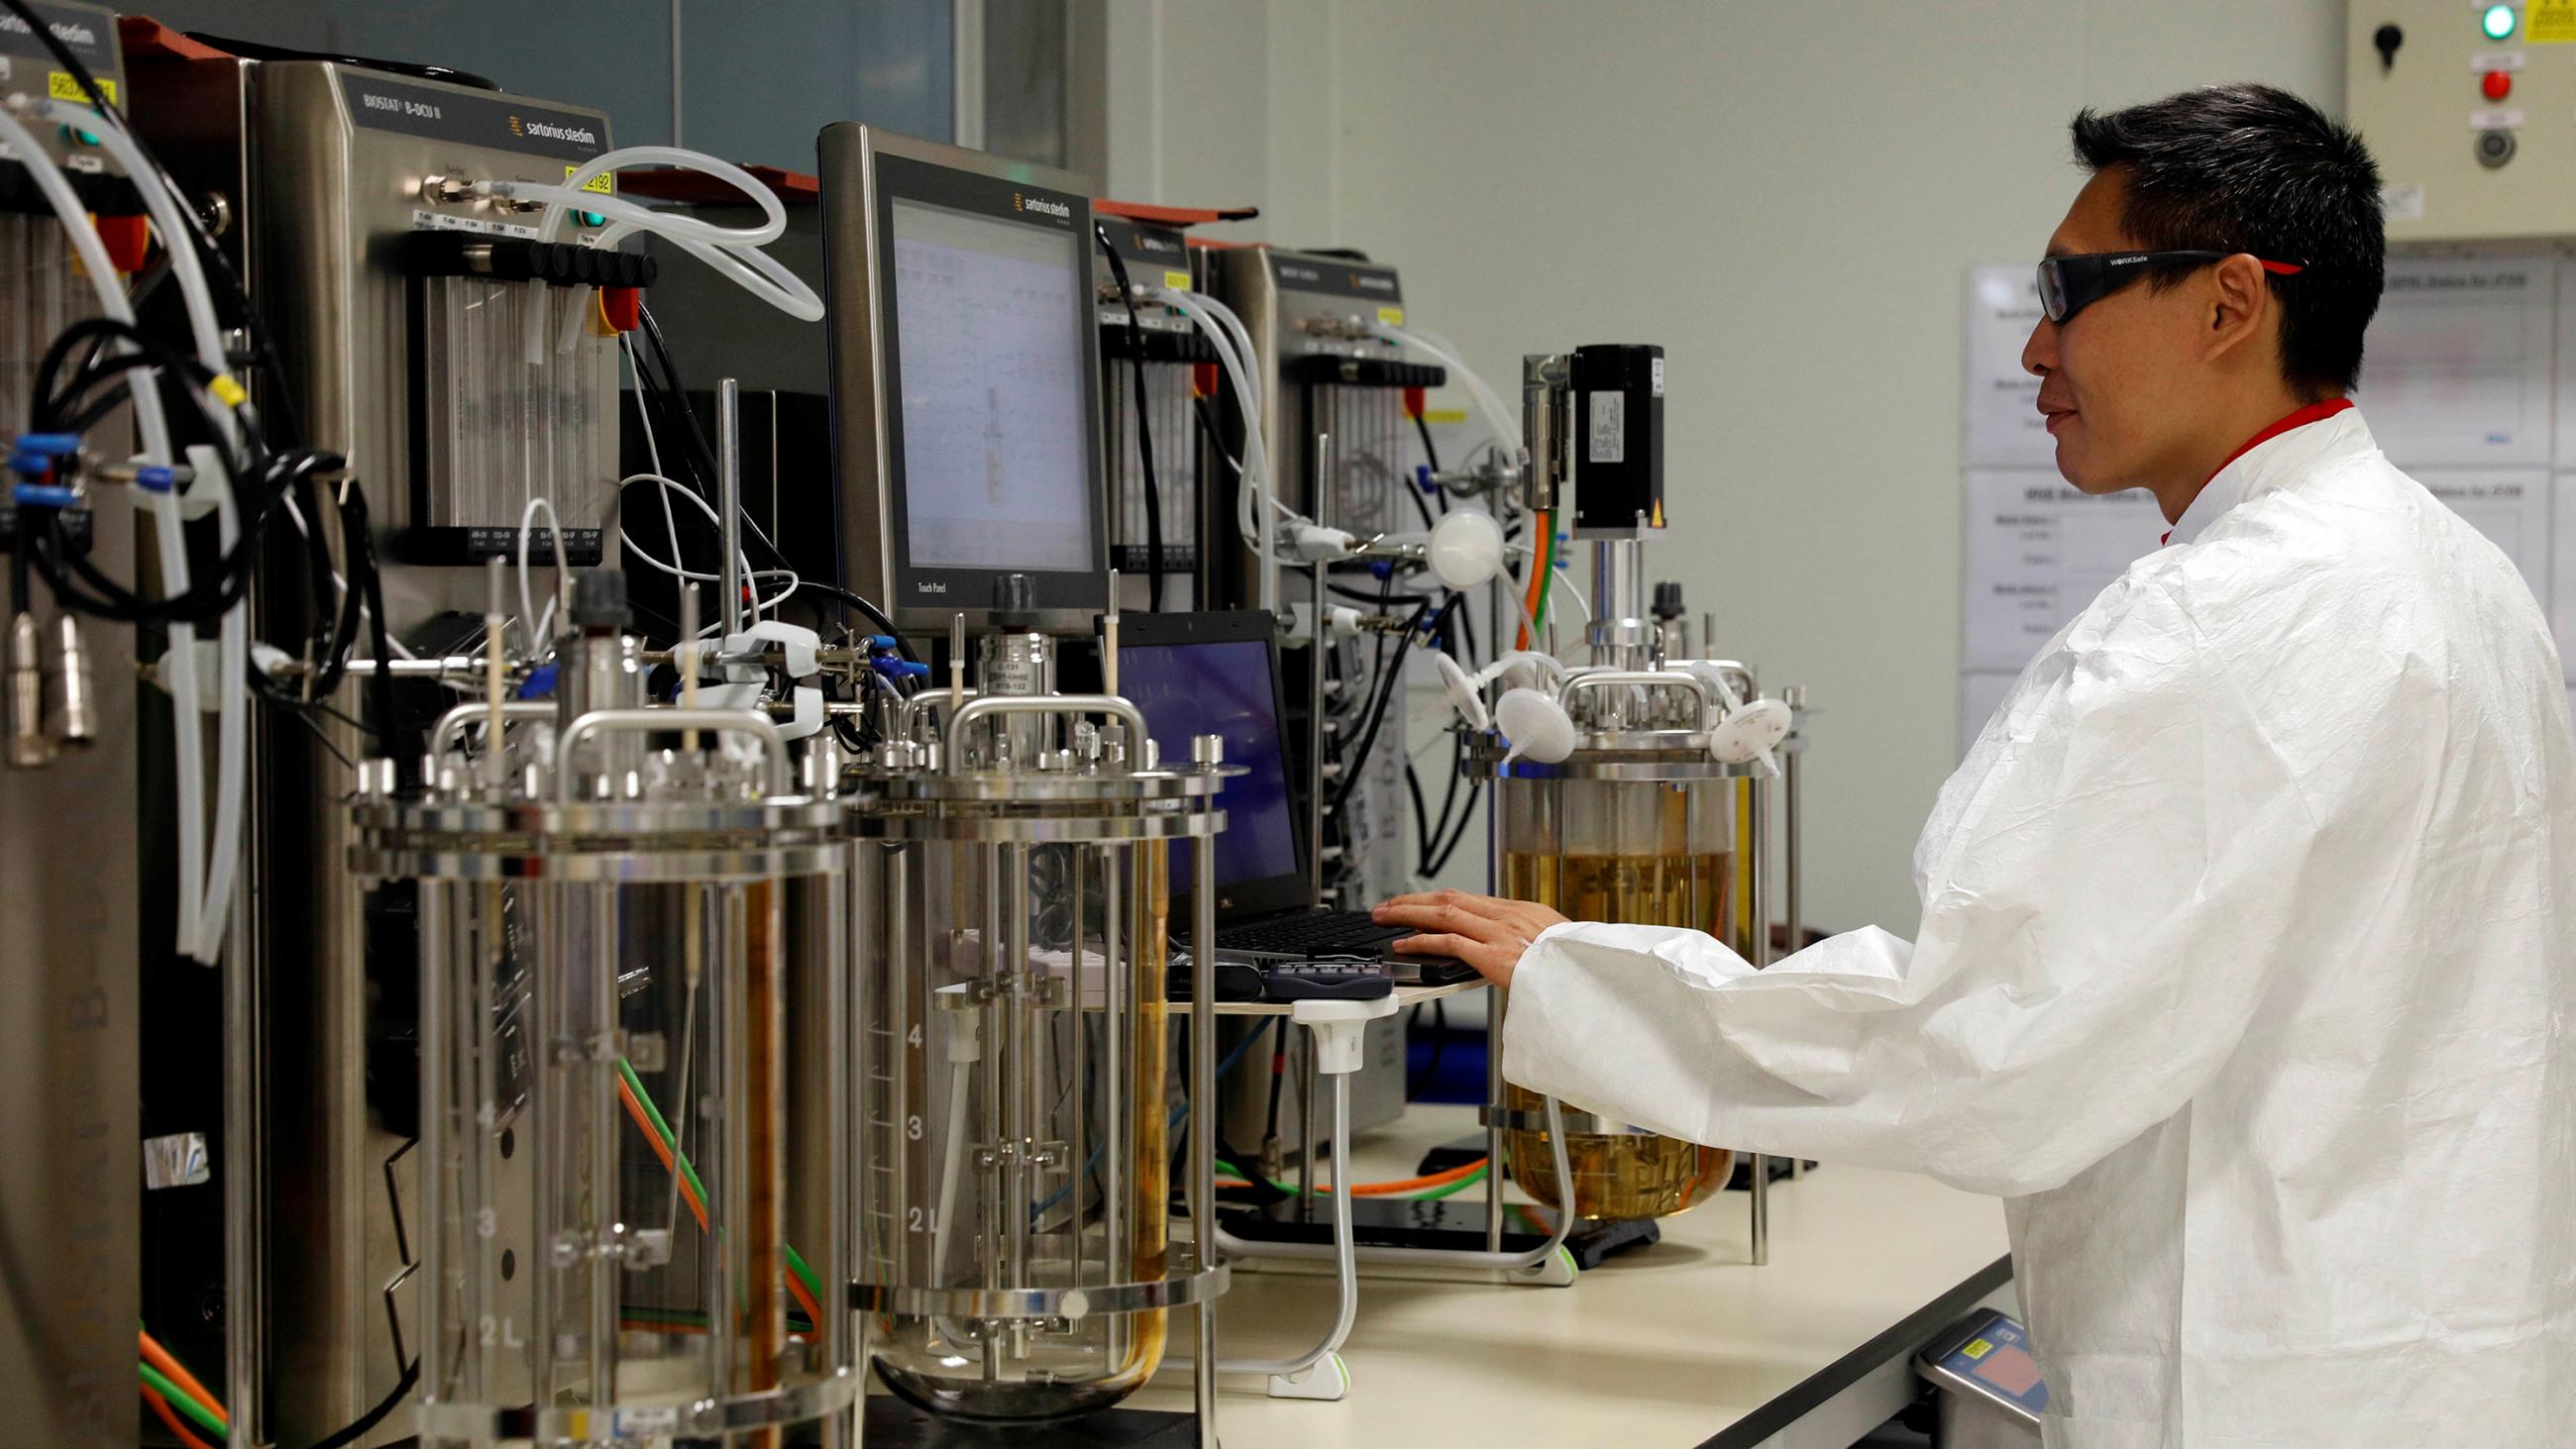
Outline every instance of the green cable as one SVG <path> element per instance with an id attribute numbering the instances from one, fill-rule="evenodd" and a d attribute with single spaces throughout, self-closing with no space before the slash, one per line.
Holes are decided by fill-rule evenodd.
<path id="1" fill-rule="evenodd" d="M 644 1087 L 628 1060 L 621 1057 L 617 1063 L 619 1073 L 637 1100 L 664 1146 L 671 1151 L 676 1168 L 703 1205 L 709 1201 L 706 1188 L 651 1095 Z"/>
<path id="2" fill-rule="evenodd" d="M 1553 535 L 1556 519 L 1551 515 L 1549 522 L 1550 537 L 1540 556 L 1539 565 L 1541 572 L 1537 607 L 1530 618 L 1534 628 L 1531 647 L 1542 652 L 1547 651 L 1547 646 L 1536 630 L 1543 629 L 1551 602 L 1556 566 L 1556 554 Z"/>
<path id="3" fill-rule="evenodd" d="M 1488 1174 L 1489 1168 L 1480 1166 L 1476 1171 L 1450 1184 L 1417 1194 L 1407 1194 L 1403 1200 L 1420 1202 L 1440 1200 L 1454 1195 L 1483 1181 Z"/>
<path id="4" fill-rule="evenodd" d="M 173 1407 L 208 1431 L 220 1436 L 228 1433 L 225 1423 L 208 1408 L 148 1364 L 138 1362 L 138 1368 L 143 1385 L 159 1394 Z"/>
<path id="5" fill-rule="evenodd" d="M 703 1205 L 709 1201 L 706 1189 L 688 1156 L 680 1146 L 650 1093 L 645 1088 L 627 1059 L 620 1058 L 617 1063 L 618 1070 L 663 1144 L 671 1153 L 674 1166 Z M 792 1245 L 781 1244 L 782 1253 L 787 1265 L 818 1304 L 823 1300 L 823 1293 L 819 1278 Z"/>
<path id="6" fill-rule="evenodd" d="M 820 1304 L 823 1300 L 823 1294 L 818 1277 L 793 1246 L 782 1242 L 781 1247 L 782 1254 L 790 1270 L 795 1273 L 809 1294 Z"/>
<path id="7" fill-rule="evenodd" d="M 1481 1164 L 1475 1171 L 1451 1183 L 1420 1191 L 1397 1194 L 1369 1194 L 1374 1197 L 1405 1201 L 1432 1201 L 1447 1197 L 1483 1180 L 1489 1168 Z M 1215 1165 L 1223 1173 L 1249 1181 L 1255 1180 L 1251 1174 L 1223 1159 L 1218 1159 Z M 1275 1190 L 1294 1196 L 1300 1191 L 1296 1186 L 1273 1179 L 1267 1181 Z M 1330 1196 L 1329 1188 L 1312 1190 L 1315 1196 Z"/>
<path id="8" fill-rule="evenodd" d="M 620 1318 L 637 1322 L 703 1328 L 708 1324 L 706 1315 L 695 1311 L 634 1305 L 620 1307 Z M 789 1330 L 811 1332 L 813 1325 L 801 1312 L 791 1312 L 785 1321 Z"/>
<path id="9" fill-rule="evenodd" d="M 210 1399 L 196 1399 L 196 1401 L 210 1413 L 220 1416 L 223 1411 Z M 148 1335 L 148 1324 L 138 1318 L 138 1329 Z M 169 1354 L 174 1363 L 178 1362 L 177 1355 L 169 1352 L 164 1344 L 163 1351 Z M 194 1399 L 195 1395 L 189 1394 L 183 1388 L 182 1395 Z M 138 1361 L 144 1366 L 148 1366 L 148 1361 Z M 183 1362 L 179 1364 L 182 1369 L 186 1368 Z"/>

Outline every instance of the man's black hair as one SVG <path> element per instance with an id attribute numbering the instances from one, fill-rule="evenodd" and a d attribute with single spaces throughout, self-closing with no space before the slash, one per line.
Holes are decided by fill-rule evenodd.
<path id="1" fill-rule="evenodd" d="M 2085 109 L 2071 123 L 2077 162 L 2093 173 L 2121 166 L 2126 185 L 2123 227 L 2141 249 L 2238 252 L 2304 267 L 2296 276 L 2268 276 L 2281 312 L 2279 340 L 2284 378 L 2294 391 L 2311 398 L 2352 388 L 2360 375 L 2364 333 L 2384 288 L 2385 238 L 2378 169 L 2361 138 L 2286 91 L 2242 83 L 2190 91 L 2108 113 Z M 2173 286 L 2186 271 L 2160 271 L 2155 286 Z"/>

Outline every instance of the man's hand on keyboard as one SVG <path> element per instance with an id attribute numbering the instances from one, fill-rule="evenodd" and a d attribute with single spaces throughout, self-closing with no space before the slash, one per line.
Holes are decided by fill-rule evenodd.
<path id="1" fill-rule="evenodd" d="M 1408 927 L 1421 933 L 1394 943 L 1393 949 L 1406 954 L 1451 956 L 1467 962 L 1496 986 L 1506 986 L 1523 952 L 1543 931 L 1568 919 L 1545 905 L 1449 890 L 1401 895 L 1377 907 L 1372 916 L 1380 924 Z"/>

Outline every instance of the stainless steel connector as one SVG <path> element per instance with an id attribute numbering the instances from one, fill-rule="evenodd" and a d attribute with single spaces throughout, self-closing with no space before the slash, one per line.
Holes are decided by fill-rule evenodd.
<path id="1" fill-rule="evenodd" d="M 99 730 L 96 685 L 91 664 L 76 616 L 67 612 L 58 617 L 55 628 L 53 740 L 64 746 L 85 749 L 96 742 Z"/>
<path id="2" fill-rule="evenodd" d="M 10 631 L 8 709 L 8 764 L 14 768 L 37 768 L 49 762 L 53 750 L 43 728 L 43 673 L 38 626 L 32 614 L 21 612 L 14 617 Z"/>

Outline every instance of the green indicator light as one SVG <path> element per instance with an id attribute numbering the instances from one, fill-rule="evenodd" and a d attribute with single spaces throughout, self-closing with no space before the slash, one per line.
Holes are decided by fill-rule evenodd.
<path id="1" fill-rule="evenodd" d="M 60 133 L 64 140 L 82 146 L 95 147 L 100 144 L 98 136 L 94 133 L 66 124 L 60 127 Z"/>
<path id="2" fill-rule="evenodd" d="M 2512 37 L 2517 27 L 2518 19 L 2514 7 L 2508 4 L 2494 4 L 2485 8 L 2481 22 L 2482 31 L 2487 38 L 2494 41 L 2502 41 Z"/>
<path id="3" fill-rule="evenodd" d="M 585 210 L 579 213 L 578 218 L 582 226 L 590 228 L 598 228 L 606 225 L 607 217 L 603 214 L 598 212 Z"/>

